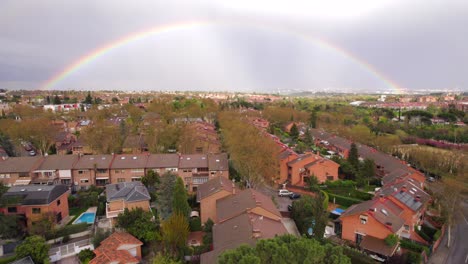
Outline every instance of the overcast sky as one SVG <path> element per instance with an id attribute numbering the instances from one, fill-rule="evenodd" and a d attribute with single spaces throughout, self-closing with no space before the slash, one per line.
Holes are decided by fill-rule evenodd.
<path id="1" fill-rule="evenodd" d="M 69 1 L 57 0 L 0 0 L 0 88 L 15 89 L 68 89 L 175 90 L 284 92 L 294 90 L 321 91 L 376 91 L 395 90 L 397 86 L 410 90 L 429 89 L 451 89 L 468 90 L 468 1 L 462 0 L 354 0 L 300 1 L 252 0 L 152 1 L 86 0 Z M 48 81 L 84 56 L 103 46 L 136 32 L 195 21 L 204 23 L 146 37 L 115 48 L 50 85 L 46 85 Z"/>

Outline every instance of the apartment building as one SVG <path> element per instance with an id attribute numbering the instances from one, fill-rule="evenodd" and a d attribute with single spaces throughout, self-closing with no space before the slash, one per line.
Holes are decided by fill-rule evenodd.
<path id="1" fill-rule="evenodd" d="M 44 157 L 42 163 L 33 172 L 33 177 L 32 184 L 63 184 L 71 187 L 72 179 L 72 170 L 74 166 L 78 161 L 79 157 L 74 155 L 50 155 Z"/>
<path id="2" fill-rule="evenodd" d="M 292 184 L 298 186 L 303 186 L 307 184 L 307 180 L 312 176 L 315 176 L 319 182 L 324 182 L 328 180 L 332 181 L 338 179 L 338 174 L 339 164 L 313 153 L 308 153 L 301 155 L 289 152 L 290 153 L 280 154 L 280 181 L 282 182 L 287 181 Z"/>

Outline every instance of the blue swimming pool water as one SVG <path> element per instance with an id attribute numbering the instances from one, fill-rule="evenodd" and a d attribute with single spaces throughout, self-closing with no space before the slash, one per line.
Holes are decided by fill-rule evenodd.
<path id="1" fill-rule="evenodd" d="M 87 222 L 85 223 L 92 224 L 93 224 L 95 219 L 95 213 L 91 212 L 87 212 L 80 215 L 80 217 L 75 220 L 73 224 L 77 224 Z"/>

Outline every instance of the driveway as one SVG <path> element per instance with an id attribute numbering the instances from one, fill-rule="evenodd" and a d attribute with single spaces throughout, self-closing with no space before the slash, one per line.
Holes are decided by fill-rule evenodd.
<path id="1" fill-rule="evenodd" d="M 69 257 L 62 259 L 55 263 L 60 264 L 80 264 L 80 262 L 77 256 L 72 256 L 70 257 Z"/>

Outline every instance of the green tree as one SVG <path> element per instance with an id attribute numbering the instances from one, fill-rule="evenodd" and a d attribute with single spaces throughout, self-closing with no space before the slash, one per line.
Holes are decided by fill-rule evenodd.
<path id="1" fill-rule="evenodd" d="M 159 252 L 158 253 L 154 258 L 153 257 L 152 264 L 182 264 L 182 262 L 177 260 L 175 260 L 169 256 L 164 255 Z"/>
<path id="2" fill-rule="evenodd" d="M 167 220 L 162 222 L 161 227 L 162 241 L 164 242 L 166 251 L 171 255 L 174 256 L 180 255 L 180 251 L 185 245 L 189 232 L 189 225 L 187 219 L 187 217 L 177 212 L 172 214 Z"/>
<path id="3" fill-rule="evenodd" d="M 21 235 L 22 231 L 22 227 L 18 224 L 19 216 L 15 215 L 6 215 L 2 213 L 0 213 L 0 237 L 4 239 L 15 238 Z"/>
<path id="4" fill-rule="evenodd" d="M 93 103 L 93 99 L 91 95 L 91 93 L 89 90 L 88 93 L 84 101 L 82 102 L 85 104 L 91 104 Z"/>
<path id="5" fill-rule="evenodd" d="M 369 185 L 369 181 L 375 176 L 375 163 L 372 159 L 366 158 L 360 167 L 359 174 L 358 185 L 360 185 L 363 186 L 364 184 Z M 360 184 L 359 183 L 359 181 L 363 181 Z"/>
<path id="6" fill-rule="evenodd" d="M 350 149 L 347 161 L 351 164 L 355 171 L 357 171 L 359 167 L 359 156 L 357 147 L 355 143 L 351 143 Z"/>
<path id="7" fill-rule="evenodd" d="M 308 234 L 309 228 L 312 228 L 312 236 L 319 239 L 323 238 L 327 221 L 327 214 L 324 208 L 324 201 L 325 197 L 321 192 L 317 192 L 316 197 L 304 196 L 300 199 L 293 202 L 291 214 L 292 219 L 294 220 L 298 229 L 301 234 Z"/>
<path id="8" fill-rule="evenodd" d="M 351 264 L 350 259 L 344 255 L 341 248 L 329 245 L 322 245 L 317 241 L 313 239 L 308 239 L 304 237 L 297 237 L 290 235 L 286 235 L 268 239 L 262 239 L 253 247 L 242 245 L 236 249 L 231 250 L 227 250 L 218 257 L 218 264 L 253 263 L 269 263 L 273 264 L 288 263 L 314 263 L 337 264 Z"/>
<path id="9" fill-rule="evenodd" d="M 184 186 L 183 180 L 179 177 L 177 177 L 174 188 L 173 194 L 172 207 L 173 213 L 179 213 L 187 217 L 189 217 L 190 211 L 190 207 L 188 203 L 187 197 L 187 193 Z"/>
<path id="10" fill-rule="evenodd" d="M 96 256 L 94 252 L 90 249 L 83 249 L 85 250 L 81 250 L 78 254 L 78 257 L 81 263 L 89 263 L 89 261 L 93 259 Z"/>
<path id="11" fill-rule="evenodd" d="M 297 140 L 299 136 L 299 132 L 297 127 L 295 123 L 294 123 L 291 128 L 290 131 L 290 133 L 289 133 L 292 139 L 295 141 Z"/>
<path id="12" fill-rule="evenodd" d="M 129 233 L 141 240 L 145 242 L 157 240 L 158 236 L 158 227 L 157 223 L 153 221 L 153 215 L 150 211 L 145 211 L 139 207 L 131 210 L 125 209 L 124 213 L 119 214 L 117 218 L 117 226 L 125 229 Z"/>
<path id="13" fill-rule="evenodd" d="M 309 123 L 310 127 L 315 128 L 317 127 L 317 113 L 316 111 L 312 111 L 309 118 Z"/>
<path id="14" fill-rule="evenodd" d="M 55 95 L 53 99 L 53 104 L 56 105 L 61 104 L 62 103 L 60 98 L 57 96 L 59 95 Z"/>
<path id="15" fill-rule="evenodd" d="M 160 177 L 158 173 L 153 171 L 154 170 L 148 170 L 147 174 L 141 179 L 142 183 L 146 186 L 151 196 L 153 202 L 154 201 L 155 201 L 157 197 L 156 192 L 158 189 L 161 182 Z"/>
<path id="16" fill-rule="evenodd" d="M 32 236 L 28 236 L 15 250 L 16 255 L 18 260 L 19 259 L 26 257 L 30 255 L 35 264 L 36 263 L 40 264 L 45 263 L 49 263 L 49 250 L 50 246 L 46 242 L 44 238 L 36 235 Z"/>
<path id="17" fill-rule="evenodd" d="M 172 173 L 168 172 L 161 177 L 160 187 L 157 192 L 158 201 L 157 205 L 159 210 L 158 210 L 162 219 L 166 219 L 172 214 L 173 210 L 172 206 L 173 204 L 173 193 L 176 180 L 177 176 Z"/>

